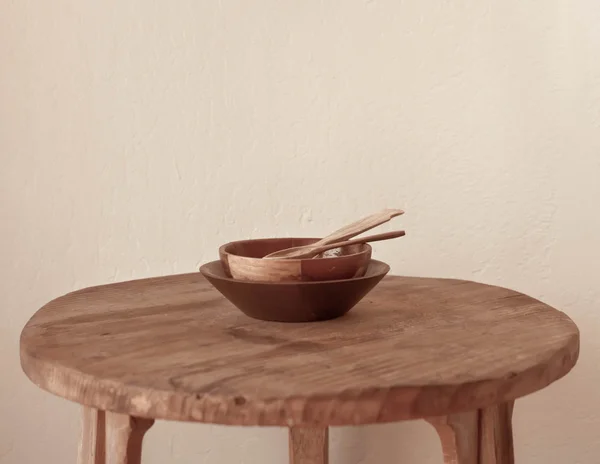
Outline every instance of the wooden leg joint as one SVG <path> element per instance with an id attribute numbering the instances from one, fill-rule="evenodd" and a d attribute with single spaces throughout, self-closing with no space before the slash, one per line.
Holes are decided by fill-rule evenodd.
<path id="1" fill-rule="evenodd" d="M 141 464 L 142 442 L 144 435 L 153 424 L 155 420 L 138 418 L 115 413 L 106 412 L 106 446 L 107 464 Z"/>
<path id="2" fill-rule="evenodd" d="M 441 441 L 445 464 L 514 464 L 514 456 L 512 434 L 512 422 L 513 402 L 508 402 L 480 410 L 427 419 L 435 428 Z"/>

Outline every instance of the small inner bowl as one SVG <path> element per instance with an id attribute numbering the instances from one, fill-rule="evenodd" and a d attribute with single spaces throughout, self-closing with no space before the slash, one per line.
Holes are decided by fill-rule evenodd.
<path id="1" fill-rule="evenodd" d="M 266 255 L 276 251 L 298 246 L 307 245 L 317 242 L 319 238 L 269 238 L 237 241 L 228 243 L 219 247 L 219 256 L 227 276 L 240 280 L 277 282 L 284 281 L 322 281 L 346 279 L 364 275 L 371 259 L 372 247 L 368 244 L 360 244 L 343 247 L 333 250 L 322 257 L 302 259 L 277 259 L 269 260 L 261 259 Z"/>
<path id="2" fill-rule="evenodd" d="M 366 273 L 360 277 L 331 281 L 309 282 L 254 282 L 233 279 L 227 275 L 220 261 L 214 261 L 200 266 L 200 272 L 221 294 L 246 315 L 253 318 L 267 321 L 288 322 L 305 322 L 322 321 L 340 317 L 349 311 L 376 286 L 391 269 L 387 264 L 376 260 L 371 260 Z"/>

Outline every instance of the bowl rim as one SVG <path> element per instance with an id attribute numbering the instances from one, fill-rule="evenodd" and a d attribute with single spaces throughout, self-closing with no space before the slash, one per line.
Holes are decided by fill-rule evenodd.
<path id="1" fill-rule="evenodd" d="M 270 237 L 268 238 L 260 238 L 231 241 L 221 245 L 218 250 L 219 254 L 224 254 L 228 256 L 234 256 L 251 260 L 263 260 L 263 258 L 252 257 L 235 254 L 225 250 L 226 247 L 237 244 L 250 242 L 261 241 L 265 242 L 285 239 L 292 240 L 321 240 L 321 238 L 309 237 Z M 354 257 L 368 253 L 372 253 L 372 246 L 368 243 L 364 243 L 365 249 L 359 252 L 345 255 L 320 258 L 318 259 L 326 261 Z M 305 261 L 311 260 L 314 258 L 293 258 L 284 260 L 287 262 L 292 263 L 298 263 Z M 341 280 L 347 280 L 346 278 Z"/>
<path id="2" fill-rule="evenodd" d="M 332 284 L 344 282 L 355 282 L 387 275 L 390 272 L 391 268 L 389 264 L 381 260 L 371 259 L 369 262 L 365 275 L 358 277 L 353 277 L 344 279 L 312 281 L 253 281 L 237 279 L 230 277 L 216 275 L 207 271 L 208 266 L 219 264 L 219 265 L 223 266 L 222 260 L 214 260 L 200 265 L 198 271 L 207 279 L 207 273 L 213 278 L 223 281 L 235 282 L 236 284 L 249 285 L 274 285 L 278 286 L 321 285 Z M 369 268 L 374 265 L 381 265 L 381 271 L 374 274 L 367 275 Z"/>

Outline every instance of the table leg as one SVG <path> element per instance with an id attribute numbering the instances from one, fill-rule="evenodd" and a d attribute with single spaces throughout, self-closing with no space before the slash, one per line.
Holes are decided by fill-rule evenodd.
<path id="1" fill-rule="evenodd" d="M 142 442 L 143 436 L 153 424 L 155 420 L 138 418 L 126 415 L 109 412 L 106 412 L 106 464 L 141 464 Z"/>
<path id="2" fill-rule="evenodd" d="M 514 457 L 512 437 L 512 420 L 513 402 L 508 402 L 480 410 L 427 419 L 435 428 L 441 441 L 445 464 L 514 464 Z"/>
<path id="3" fill-rule="evenodd" d="M 328 428 L 289 428 L 289 460 L 290 464 L 328 464 L 328 449 L 329 445 L 328 432 Z"/>
<path id="4" fill-rule="evenodd" d="M 445 464 L 479 464 L 478 453 L 479 417 L 479 411 L 475 411 L 445 416 L 427 419 L 428 422 L 434 426 L 440 438 Z"/>
<path id="5" fill-rule="evenodd" d="M 78 453 L 78 464 L 105 464 L 105 412 L 87 407 L 83 407 L 82 413 L 81 436 Z"/>
<path id="6" fill-rule="evenodd" d="M 480 460 L 481 464 L 514 464 L 514 457 L 512 427 L 512 417 L 514 402 L 510 402 L 497 405 L 480 411 Z"/>

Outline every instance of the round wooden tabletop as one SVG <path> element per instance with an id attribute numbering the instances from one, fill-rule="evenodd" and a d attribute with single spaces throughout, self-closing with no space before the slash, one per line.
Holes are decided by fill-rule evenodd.
<path id="1" fill-rule="evenodd" d="M 567 373 L 575 365 L 579 350 L 579 330 L 566 315 L 528 296 L 507 289 L 459 280 L 388 277 L 344 317 L 326 322 L 292 324 L 264 322 L 246 318 L 197 273 L 126 282 L 85 289 L 56 299 L 37 311 L 21 334 L 21 364 L 28 377 L 40 387 L 62 397 L 91 407 L 140 417 L 241 425 L 327 426 L 375 423 L 443 415 L 508 401 L 543 388 Z"/>

